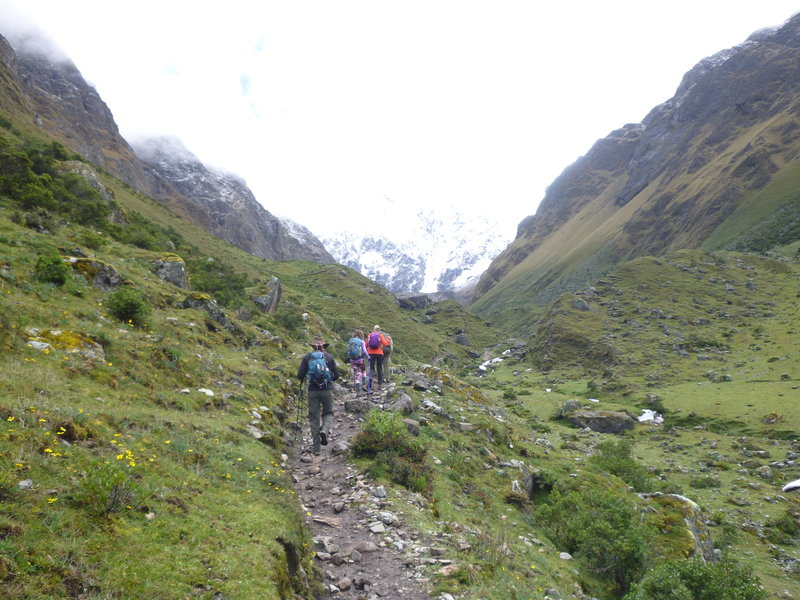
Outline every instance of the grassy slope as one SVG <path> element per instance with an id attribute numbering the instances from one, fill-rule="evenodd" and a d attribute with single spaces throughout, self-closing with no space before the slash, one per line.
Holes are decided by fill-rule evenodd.
<path id="1" fill-rule="evenodd" d="M 205 233 L 102 172 L 101 179 L 124 211 L 178 233 L 185 244 L 175 252 L 198 254 L 228 265 L 255 285 L 277 275 L 284 289 L 279 315 L 261 315 L 253 307 L 236 312 L 236 331 L 226 331 L 201 312 L 180 308 L 187 293 L 159 280 L 152 274 L 152 263 L 162 254 L 120 244 L 108 238 L 98 251 L 81 245 L 87 229 L 69 225 L 47 235 L 13 224 L 14 203 L 0 197 L 0 346 L 0 589 L 4 598 L 112 597 L 198 597 L 275 598 L 301 594 L 308 598 L 319 585 L 311 544 L 280 454 L 285 451 L 284 426 L 294 415 L 294 372 L 310 338 L 319 332 L 329 338 L 332 352 L 343 353 L 345 330 L 379 323 L 395 337 L 395 364 L 413 365 L 434 360 L 454 364 L 500 339 L 485 323 L 450 302 L 439 305 L 430 325 L 421 325 L 422 313 L 400 309 L 387 291 L 347 268 L 303 263 L 271 263 L 247 254 Z M 76 275 L 61 287 L 35 280 L 34 267 L 40 255 L 79 251 L 113 266 L 129 284 L 142 291 L 153 311 L 142 328 L 117 320 L 106 310 L 108 296 Z M 24 125 L 4 126 L 14 140 L 32 136 Z M 86 339 L 99 343 L 104 351 L 97 356 L 84 353 Z M 52 343 L 45 351 L 28 342 L 37 334 Z M 472 345 L 458 345 L 453 337 L 466 331 Z M 246 429 L 252 423 L 265 435 L 258 441 Z"/>
<path id="2" fill-rule="evenodd" d="M 796 575 L 783 572 L 768 559 L 776 550 L 774 529 L 762 527 L 796 509 L 797 499 L 780 495 L 779 486 L 798 475 L 785 461 L 796 451 L 800 357 L 796 352 L 798 313 L 797 266 L 748 255 L 726 254 L 711 255 L 687 250 L 658 260 L 649 258 L 635 260 L 597 286 L 598 296 L 587 301 L 592 311 L 577 311 L 567 299 L 554 308 L 543 328 L 534 354 L 538 362 L 552 368 L 548 379 L 556 390 L 566 392 L 569 397 L 599 397 L 603 406 L 636 410 L 650 406 L 648 394 L 666 411 L 670 433 L 642 428 L 636 435 L 638 457 L 698 503 L 708 515 L 716 514 L 739 528 L 736 542 L 727 550 L 733 556 L 757 566 L 758 573 L 771 591 L 800 589 Z M 716 486 L 705 488 L 697 482 L 707 476 Z M 798 557 L 789 535 L 787 549 L 791 556 Z M 771 466 L 772 475 L 760 475 L 760 467 Z M 574 383 L 582 380 L 590 385 L 582 390 Z M 764 449 L 767 454 L 751 454 L 753 449 Z M 603 348 L 595 353 L 586 350 L 599 345 Z"/>
<path id="3" fill-rule="evenodd" d="M 670 487 L 684 492 L 722 523 L 711 531 L 727 553 L 755 566 L 770 591 L 798 590 L 796 575 L 783 572 L 771 558 L 778 547 L 792 555 L 791 539 L 770 546 L 775 528 L 763 527 L 795 505 L 774 490 L 794 472 L 774 467 L 774 480 L 761 479 L 757 468 L 786 457 L 792 446 L 797 362 L 793 349 L 797 311 L 795 267 L 746 256 L 682 253 L 664 260 L 641 259 L 598 284 L 591 311 L 575 310 L 569 295 L 556 304 L 527 360 L 513 355 L 483 378 L 469 373 L 478 361 L 469 355 L 498 342 L 497 333 L 450 302 L 438 306 L 430 325 L 422 324 L 423 312 L 401 311 L 386 291 L 344 267 L 262 261 L 207 236 L 154 203 L 106 179 L 120 204 L 180 233 L 189 244 L 259 281 L 277 275 L 285 288 L 281 313 L 310 313 L 293 330 L 271 315 L 239 320 L 236 334 L 211 326 L 205 314 L 178 308 L 185 293 L 155 279 L 150 264 L 159 254 L 111 243 L 97 254 L 144 292 L 154 309 L 146 328 L 130 327 L 107 315 L 104 294 L 77 279 L 61 289 L 32 279 L 36 257 L 56 247 L 74 248 L 82 228 L 70 227 L 48 236 L 12 225 L 4 208 L 0 217 L 3 275 L 0 281 L 0 341 L 4 350 L 0 371 L 0 588 L 8 598 L 108 597 L 212 597 L 217 591 L 234 598 L 308 596 L 316 584 L 310 546 L 288 477 L 281 466 L 282 418 L 293 409 L 287 384 L 309 337 L 321 330 L 339 349 L 339 331 L 378 322 L 395 336 L 398 362 L 413 368 L 437 358 L 462 380 L 428 367 L 442 392 L 432 396 L 449 418 L 416 408 L 434 471 L 431 494 L 420 506 L 409 492 L 385 481 L 410 523 L 433 533 L 457 568 L 452 573 L 428 567 L 435 589 L 461 593 L 465 598 L 540 598 L 549 587 L 568 597 L 578 583 L 600 598 L 614 595 L 577 562 L 560 560 L 561 543 L 550 539 L 536 512 L 548 494 L 528 499 L 512 493 L 512 482 L 523 478 L 512 459 L 541 470 L 565 489 L 586 484 L 607 486 L 627 502 L 638 502 L 617 478 L 603 475 L 587 458 L 607 436 L 577 431 L 552 417 L 566 400 L 597 398 L 603 407 L 639 409 L 649 393 L 659 395 L 668 415 L 668 429 L 640 427 L 633 435 L 637 457 Z M 104 359 L 82 357 L 71 344 L 45 352 L 26 345 L 28 327 L 81 333 L 103 341 Z M 657 546 L 663 558 L 685 550 L 685 543 L 664 533 Z M 252 420 L 268 434 L 259 443 L 245 431 Z M 454 343 L 453 336 L 464 329 L 472 342 L 469 349 Z M 768 449 L 771 458 L 750 455 L 753 445 Z M 763 424 L 763 415 L 778 412 L 778 423 Z M 721 488 L 698 485 L 709 475 Z M 733 381 L 709 378 L 710 369 Z M 688 340 L 688 357 L 676 352 Z M 31 479 L 32 490 L 17 486 Z M 424 394 L 409 391 L 418 403 Z"/>

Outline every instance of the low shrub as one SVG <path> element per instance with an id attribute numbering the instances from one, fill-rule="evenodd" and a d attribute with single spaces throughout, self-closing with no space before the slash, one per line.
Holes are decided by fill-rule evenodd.
<path id="1" fill-rule="evenodd" d="M 758 579 L 749 568 L 742 567 L 731 561 L 707 564 L 698 559 L 675 561 L 657 566 L 648 572 L 640 582 L 633 585 L 630 593 L 625 596 L 623 600 L 727 600 L 764 600 L 769 596 L 761 587 Z"/>
<path id="2" fill-rule="evenodd" d="M 799 518 L 800 520 L 800 511 L 790 508 L 781 515 L 770 519 L 766 523 L 764 530 L 766 539 L 774 544 L 794 545 L 800 529 Z"/>
<path id="3" fill-rule="evenodd" d="M 430 489 L 430 482 L 433 472 L 427 461 L 427 449 L 409 433 L 399 414 L 373 410 L 367 415 L 360 431 L 352 438 L 351 451 L 354 457 L 373 459 L 372 472 L 379 475 L 385 473 L 391 480 L 416 492 L 425 493 Z"/>
<path id="4" fill-rule="evenodd" d="M 718 488 L 722 486 L 721 482 L 718 478 L 711 475 L 698 475 L 692 477 L 689 482 L 689 486 L 695 489 Z"/>
<path id="5" fill-rule="evenodd" d="M 617 442 L 611 440 L 600 443 L 597 447 L 599 454 L 592 456 L 590 461 L 604 471 L 619 477 L 638 492 L 652 492 L 655 488 L 655 480 L 643 465 L 638 464 L 632 455 L 633 443 L 630 439 L 622 439 Z"/>
<path id="6" fill-rule="evenodd" d="M 70 274 L 70 268 L 60 255 L 56 253 L 45 255 L 40 255 L 38 258 L 34 268 L 34 276 L 40 281 L 60 286 L 64 285 L 67 281 Z"/>
<path id="7" fill-rule="evenodd" d="M 544 525 L 551 539 L 583 562 L 591 573 L 610 584 L 619 593 L 626 593 L 633 583 L 640 580 L 650 565 L 653 534 L 640 520 L 640 515 L 632 503 L 625 501 L 618 495 L 602 489 L 589 488 L 563 493 L 556 487 L 551 494 L 548 503 L 536 511 L 537 520 Z"/>
<path id="8" fill-rule="evenodd" d="M 141 484 L 134 479 L 124 461 L 114 462 L 98 462 L 88 469 L 79 485 L 75 489 L 70 499 L 73 504 L 84 507 L 87 511 L 97 516 L 105 516 L 109 514 L 138 509 L 149 494 L 142 489 Z"/>
<path id="9" fill-rule="evenodd" d="M 144 325 L 151 310 L 150 306 L 139 290 L 130 286 L 124 286 L 116 291 L 109 294 L 106 305 L 112 315 L 125 322 L 134 325 Z"/>

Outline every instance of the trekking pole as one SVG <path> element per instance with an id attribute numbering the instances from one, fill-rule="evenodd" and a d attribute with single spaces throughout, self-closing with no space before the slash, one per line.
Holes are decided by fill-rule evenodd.
<path id="1" fill-rule="evenodd" d="M 301 419 L 302 409 L 303 383 L 301 383 L 300 387 L 297 392 L 294 399 L 297 407 L 296 425 L 295 434 L 295 444 L 297 441 L 297 434 L 302 431 Z"/>

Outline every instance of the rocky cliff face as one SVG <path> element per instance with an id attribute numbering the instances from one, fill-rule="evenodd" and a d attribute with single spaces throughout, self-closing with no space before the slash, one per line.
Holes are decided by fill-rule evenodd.
<path id="1" fill-rule="evenodd" d="M 36 125 L 90 162 L 117 176 L 126 183 L 152 196 L 151 185 L 132 149 L 120 134 L 111 112 L 95 90 L 85 81 L 74 63 L 64 57 L 43 38 L 31 36 L 13 39 L 14 50 L 3 54 L 3 59 L 22 93 Z"/>
<path id="2" fill-rule="evenodd" d="M 184 149 L 170 154 L 177 147 L 173 144 L 145 144 L 142 150 L 147 157 L 140 157 L 121 135 L 110 110 L 94 88 L 85 81 L 76 66 L 38 35 L 16 38 L 10 42 L 0 37 L 0 60 L 2 64 L 0 87 L 0 104 L 4 109 L 27 114 L 32 122 L 69 148 L 137 190 L 167 205 L 173 210 L 219 238 L 257 256 L 273 260 L 305 260 L 327 263 L 334 261 L 318 240 L 312 236 L 295 237 L 290 229 L 261 206 L 243 181 L 229 175 L 214 173 Z"/>
<path id="3" fill-rule="evenodd" d="M 536 214 L 520 222 L 516 238 L 493 263 L 476 287 L 474 308 L 491 317 L 510 305 L 522 305 L 521 297 L 544 303 L 563 292 L 580 287 L 623 261 L 642 255 L 658 254 L 683 248 L 739 248 L 765 220 L 780 210 L 784 216 L 775 226 L 782 229 L 800 213 L 794 195 L 785 193 L 786 181 L 800 175 L 800 124 L 800 16 L 795 17 L 778 29 L 758 32 L 742 44 L 701 61 L 685 75 L 673 98 L 653 109 L 641 123 L 627 125 L 598 141 L 583 158 L 567 168 L 550 186 Z M 784 244 L 794 233 L 780 237 Z"/>
<path id="4" fill-rule="evenodd" d="M 213 171 L 206 166 L 177 140 L 161 138 L 136 143 L 136 153 L 152 171 L 205 212 L 207 224 L 206 229 L 212 234 L 251 254 L 270 260 L 308 260 L 321 263 L 333 263 L 334 259 L 325 249 L 321 242 L 306 230 L 297 226 L 291 228 L 260 205 L 244 181 L 235 175 Z"/>

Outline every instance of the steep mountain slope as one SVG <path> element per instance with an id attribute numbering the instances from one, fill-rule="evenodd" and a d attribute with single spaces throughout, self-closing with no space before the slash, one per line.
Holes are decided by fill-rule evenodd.
<path id="1" fill-rule="evenodd" d="M 686 248 L 765 247 L 766 230 L 759 225 L 779 212 L 780 243 L 796 240 L 800 204 L 794 190 L 800 178 L 800 126 L 796 123 L 800 104 L 800 15 L 778 29 L 759 32 L 740 45 L 703 60 L 686 74 L 673 98 L 652 110 L 641 124 L 628 124 L 598 142 L 551 184 L 536 214 L 520 223 L 515 240 L 493 263 L 476 288 L 474 309 L 502 324 L 529 327 L 542 313 L 540 308 L 565 291 L 579 288 L 619 263 L 635 257 Z"/>
<path id="2" fill-rule="evenodd" d="M 325 249 L 321 242 L 308 232 L 304 233 L 286 226 L 284 222 L 270 213 L 259 204 L 245 182 L 234 175 L 211 171 L 178 140 L 161 138 L 138 141 L 135 145 L 137 155 L 162 179 L 168 182 L 182 195 L 191 200 L 205 212 L 208 223 L 205 227 L 210 233 L 253 255 L 272 260 L 302 259 L 320 263 L 333 263 L 334 259 Z"/>
<path id="3" fill-rule="evenodd" d="M 279 260 L 297 259 L 326 263 L 334 261 L 317 240 L 297 240 L 283 224 L 260 205 L 243 182 L 234 178 L 213 174 L 197 159 L 177 150 L 173 161 L 169 155 L 169 143 L 156 152 L 154 143 L 144 148 L 153 164 L 146 163 L 121 135 L 108 107 L 93 88 L 85 81 L 76 66 L 39 35 L 32 35 L 13 39 L 14 48 L 0 37 L 0 55 L 6 82 L 0 91 L 0 104 L 26 115 L 29 126 L 44 130 L 55 139 L 140 192 L 168 205 L 174 211 L 215 235 L 263 258 Z"/>

